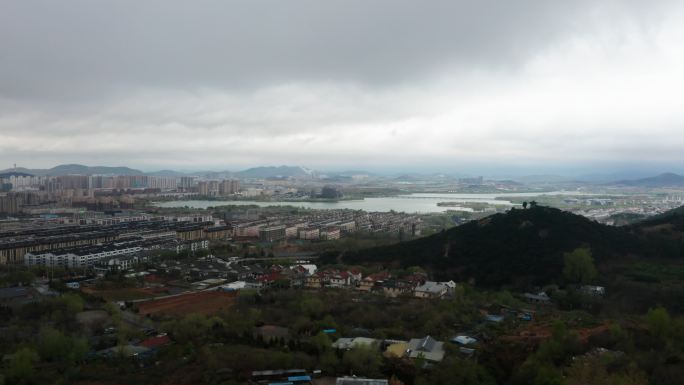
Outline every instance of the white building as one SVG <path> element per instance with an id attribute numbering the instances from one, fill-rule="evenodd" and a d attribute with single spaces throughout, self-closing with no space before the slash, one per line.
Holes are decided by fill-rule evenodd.
<path id="1" fill-rule="evenodd" d="M 112 257 L 130 255 L 140 252 L 144 249 L 139 246 L 125 246 L 120 248 L 110 247 L 95 247 L 76 249 L 64 251 L 56 250 L 41 253 L 37 252 L 30 252 L 25 254 L 24 259 L 25 265 L 30 266 L 36 265 L 59 266 L 73 268 L 92 267 L 101 260 Z"/>
<path id="2" fill-rule="evenodd" d="M 449 287 L 443 283 L 428 281 L 426 281 L 423 285 L 417 286 L 414 291 L 415 297 L 422 298 L 440 298 L 447 294 Z"/>

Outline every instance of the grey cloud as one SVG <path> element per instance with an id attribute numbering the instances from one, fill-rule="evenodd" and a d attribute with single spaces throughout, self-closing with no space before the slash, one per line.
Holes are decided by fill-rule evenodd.
<path id="1" fill-rule="evenodd" d="M 83 98 L 127 92 L 130 87 L 190 87 L 251 88 L 294 81 L 333 81 L 384 85 L 415 80 L 448 67 L 468 71 L 474 68 L 509 68 L 566 33 L 591 31 L 592 17 L 604 7 L 633 16 L 655 7 L 639 7 L 637 2 L 606 2 L 601 6 L 590 0 L 566 1 L 524 0 L 508 1 L 483 0 L 475 1 L 451 0 L 418 1 L 400 0 L 313 0 L 175 1 L 167 0 L 145 1 L 80 1 L 23 0 L 4 2 L 0 10 L 0 93 L 10 97 L 61 99 L 70 97 Z"/>
<path id="2" fill-rule="evenodd" d="M 676 91 L 684 86 L 684 56 L 678 46 L 683 35 L 681 5 L 666 1 L 435 0 L 431 1 L 383 0 L 161 1 L 23 0 L 0 2 L 0 162 L 49 167 L 57 163 L 121 164 L 123 158 L 129 166 L 151 168 L 237 168 L 260 164 L 298 163 L 314 167 L 440 167 L 485 164 L 527 165 L 625 161 L 635 156 L 663 163 L 681 163 L 683 118 Z M 640 134 L 650 124 L 647 138 Z"/>

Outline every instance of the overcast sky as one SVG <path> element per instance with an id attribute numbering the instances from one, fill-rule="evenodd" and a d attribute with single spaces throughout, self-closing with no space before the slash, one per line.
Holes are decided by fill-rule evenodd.
<path id="1" fill-rule="evenodd" d="M 1 0 L 0 5 L 0 169 L 12 166 L 49 167 L 62 163 L 129 166 L 148 170 L 164 168 L 236 170 L 259 165 L 300 165 L 320 169 L 347 169 L 476 172 L 605 172 L 628 168 L 684 172 L 684 1 L 515 0 L 511 1 L 294 0 L 196 1 Z"/>

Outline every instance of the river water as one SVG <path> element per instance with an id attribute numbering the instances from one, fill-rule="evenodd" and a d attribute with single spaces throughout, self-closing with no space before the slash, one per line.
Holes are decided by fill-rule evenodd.
<path id="1" fill-rule="evenodd" d="M 215 207 L 223 205 L 254 205 L 262 207 L 271 206 L 290 206 L 317 209 L 343 209 L 362 210 L 370 212 L 387 212 L 393 210 L 398 212 L 413 213 L 437 213 L 451 210 L 472 211 L 468 208 L 456 205 L 448 207 L 436 205 L 441 202 L 463 203 L 472 202 L 486 203 L 504 206 L 513 206 L 509 200 L 497 200 L 498 197 L 533 197 L 543 195 L 587 195 L 578 192 L 556 191 L 543 193 L 534 192 L 530 193 L 467 194 L 455 193 L 418 193 L 388 197 L 366 198 L 362 200 L 346 200 L 334 202 L 262 201 L 234 201 L 180 200 L 154 203 L 155 206 L 169 208 L 187 207 L 204 209 L 210 207 Z"/>

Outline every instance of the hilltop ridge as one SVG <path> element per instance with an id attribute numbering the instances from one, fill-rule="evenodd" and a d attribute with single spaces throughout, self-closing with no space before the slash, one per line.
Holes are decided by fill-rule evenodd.
<path id="1" fill-rule="evenodd" d="M 684 186 L 684 176 L 669 172 L 667 173 L 663 173 L 652 177 L 630 180 L 622 180 L 610 184 L 617 185 L 639 187 L 679 187 Z"/>
<path id="2" fill-rule="evenodd" d="M 397 244 L 349 253 L 342 257 L 346 263 L 376 263 L 391 267 L 422 266 L 432 271 L 435 277 L 456 277 L 463 280 L 469 280 L 483 286 L 513 285 L 522 287 L 537 284 L 543 284 L 562 275 L 563 254 L 579 247 L 590 247 L 597 262 L 632 255 L 646 255 L 651 246 L 648 241 L 626 228 L 603 225 L 578 215 L 547 207 L 536 207 L 528 209 L 514 209 L 502 214 L 497 214 L 456 227 L 431 236 Z"/>

